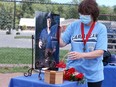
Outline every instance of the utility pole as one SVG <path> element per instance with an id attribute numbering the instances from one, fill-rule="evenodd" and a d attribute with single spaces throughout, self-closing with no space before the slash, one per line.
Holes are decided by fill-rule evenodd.
<path id="1" fill-rule="evenodd" d="M 16 0 L 14 0 L 14 13 L 13 24 L 13 29 L 15 29 L 15 22 L 16 10 Z"/>

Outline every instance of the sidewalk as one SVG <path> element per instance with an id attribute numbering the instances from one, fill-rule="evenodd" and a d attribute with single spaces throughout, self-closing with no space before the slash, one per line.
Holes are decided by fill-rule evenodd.
<path id="1" fill-rule="evenodd" d="M 8 87 L 9 83 L 11 78 L 18 76 L 22 76 L 24 74 L 22 73 L 4 73 L 6 74 L 0 73 L 0 87 Z"/>

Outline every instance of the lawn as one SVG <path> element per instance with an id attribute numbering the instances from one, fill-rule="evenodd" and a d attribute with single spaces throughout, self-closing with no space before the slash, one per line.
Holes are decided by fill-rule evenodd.
<path id="1" fill-rule="evenodd" d="M 31 62 L 32 56 L 32 52 L 31 48 L 0 48 L 0 64 L 17 64 L 21 65 L 22 64 L 31 64 L 32 60 Z M 9 72 L 24 72 L 28 70 L 30 68 L 28 66 L 16 67 L 8 68 L 10 67 L 1 67 L 0 65 L 0 73 L 2 73 L 6 72 L 4 73 Z M 60 60 L 67 54 L 68 50 L 60 50 Z"/>
<path id="2" fill-rule="evenodd" d="M 32 60 L 31 62 L 32 56 L 32 52 L 31 48 L 0 48 L 0 64 L 31 64 Z M 67 54 L 68 50 L 60 50 L 60 59 L 61 59 Z"/>
<path id="3" fill-rule="evenodd" d="M 0 48 L 0 64 L 31 64 L 32 55 L 32 51 L 31 48 Z M 60 58 L 63 58 L 64 56 L 68 51 L 66 50 L 61 50 L 60 53 Z"/>
<path id="4" fill-rule="evenodd" d="M 27 48 L 0 48 L 0 64 L 31 64 L 31 53 L 32 53 L 31 49 Z"/>
<path id="5" fill-rule="evenodd" d="M 31 48 L 0 48 L 0 64 L 21 64 L 19 65 L 24 64 L 31 64 L 32 60 L 31 62 L 32 56 L 32 52 Z M 0 73 L 4 73 L 15 72 L 25 72 L 30 68 L 28 66 L 24 66 L 22 67 L 11 67 L 13 68 L 7 67 L 0 67 Z M 60 53 L 60 58 L 63 58 L 64 56 L 68 51 L 66 50 L 61 50 Z"/>

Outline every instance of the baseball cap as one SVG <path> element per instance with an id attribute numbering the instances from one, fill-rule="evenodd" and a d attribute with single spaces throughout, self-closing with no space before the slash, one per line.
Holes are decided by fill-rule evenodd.
<path id="1" fill-rule="evenodd" d="M 52 14 L 50 13 L 52 12 L 48 13 L 47 18 L 46 16 L 47 19 L 50 18 L 52 19 Z"/>

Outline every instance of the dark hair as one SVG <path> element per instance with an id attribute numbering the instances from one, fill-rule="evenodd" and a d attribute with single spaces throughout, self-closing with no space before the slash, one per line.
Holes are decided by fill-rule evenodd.
<path id="1" fill-rule="evenodd" d="M 78 11 L 80 13 L 86 15 L 91 15 L 93 19 L 93 21 L 97 21 L 97 19 L 99 15 L 99 10 L 98 5 L 95 0 L 84 0 L 79 4 Z"/>

